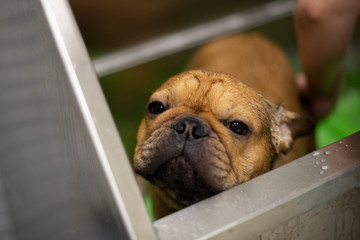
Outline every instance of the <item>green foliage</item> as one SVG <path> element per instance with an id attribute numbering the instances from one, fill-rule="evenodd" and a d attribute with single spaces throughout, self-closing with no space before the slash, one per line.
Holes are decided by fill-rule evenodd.
<path id="1" fill-rule="evenodd" d="M 334 110 L 331 115 L 330 115 L 319 123 L 316 130 L 316 137 L 317 147 L 320 148 L 330 144 L 360 130 L 360 70 L 356 68 L 348 69 L 345 76 L 345 84 L 344 89 L 340 97 Z"/>

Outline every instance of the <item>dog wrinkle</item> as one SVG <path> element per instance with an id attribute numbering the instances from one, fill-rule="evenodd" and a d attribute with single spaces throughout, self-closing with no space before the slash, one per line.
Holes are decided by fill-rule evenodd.
<path id="1" fill-rule="evenodd" d="M 198 81 L 198 85 L 196 89 L 195 90 L 195 91 L 198 90 L 199 86 L 200 88 L 201 81 L 198 76 L 199 75 L 193 74 L 193 77 Z"/>
<path id="2" fill-rule="evenodd" d="M 231 173 L 230 172 L 229 168 L 224 168 L 218 165 L 213 162 L 209 162 L 209 166 L 211 166 L 212 167 L 220 170 L 227 173 Z"/>
<path id="3" fill-rule="evenodd" d="M 183 102 L 179 105 L 185 105 L 190 107 L 194 109 L 195 112 L 208 111 L 207 102 L 208 95 L 211 91 L 213 86 L 217 83 L 224 81 L 220 79 L 216 79 L 209 82 L 209 81 L 204 80 L 202 75 L 197 72 L 191 72 L 189 77 L 192 77 L 191 80 L 196 80 L 196 87 L 191 85 L 195 84 L 194 81 L 185 81 L 189 79 L 185 78 L 184 78 L 179 81 L 183 83 L 183 87 L 181 91 L 178 90 L 177 95 L 178 93 L 180 97 L 182 96 L 181 92 L 188 92 L 188 100 L 190 101 L 184 102 Z M 177 102 L 179 101 L 174 101 Z"/>
<path id="4" fill-rule="evenodd" d="M 226 149 L 227 144 L 226 146 L 225 142 L 224 144 L 225 138 L 222 138 L 221 135 L 217 135 L 218 137 L 216 138 L 220 144 L 216 144 L 211 146 L 219 147 L 221 148 L 222 146 L 221 152 L 225 154 L 226 156 L 226 158 L 224 158 L 228 160 L 227 164 L 228 163 L 230 167 L 230 169 L 232 169 L 234 173 L 236 178 L 238 179 L 239 177 L 237 169 L 234 168 L 233 160 Z M 217 131 L 215 130 L 214 130 L 215 132 Z M 241 169 L 240 170 L 241 172 Z"/>
<path id="5" fill-rule="evenodd" d="M 145 177 L 152 174 L 165 162 L 180 154 L 180 149 L 182 147 L 177 147 L 176 144 L 170 144 L 171 148 L 169 148 L 169 141 L 165 141 L 168 139 L 175 141 L 170 135 L 170 137 L 160 138 L 163 141 L 154 141 L 163 134 L 163 129 L 156 129 L 152 135 L 141 145 L 135 149 L 135 158 L 134 165 L 136 172 Z M 162 132 L 159 134 L 156 132 Z M 147 148 L 143 148 L 144 145 Z"/>
<path id="6" fill-rule="evenodd" d="M 225 156 L 224 158 L 224 152 L 219 152 L 221 153 L 213 151 L 211 153 L 214 157 L 217 160 L 221 163 L 226 166 L 229 164 L 229 160 L 226 154 L 225 153 L 226 158 Z M 212 146 L 212 147 L 216 148 L 213 146 Z M 230 166 L 227 167 L 230 168 Z"/>

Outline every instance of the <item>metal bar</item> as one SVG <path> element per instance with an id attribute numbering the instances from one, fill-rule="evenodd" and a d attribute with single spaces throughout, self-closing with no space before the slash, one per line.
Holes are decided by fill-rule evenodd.
<path id="1" fill-rule="evenodd" d="M 219 36 L 249 29 L 291 15 L 295 4 L 294 0 L 278 0 L 253 9 L 235 14 L 188 29 L 175 33 L 116 52 L 94 59 L 93 63 L 98 76 L 101 77 L 153 60 L 195 47 L 211 39 Z"/>
<path id="2" fill-rule="evenodd" d="M 360 222 L 360 207 L 359 203 L 360 197 L 360 131 L 342 140 L 309 154 L 286 165 L 197 204 L 191 206 L 159 220 L 153 223 L 161 239 L 272 239 L 270 233 L 279 226 L 292 222 L 291 229 L 299 229 L 305 225 L 310 227 L 303 229 L 304 236 L 296 235 L 296 239 L 343 239 L 339 236 L 351 236 L 355 239 L 359 239 L 360 233 L 357 229 Z M 290 232 L 285 233 L 285 237 L 280 239 L 292 239 Z M 325 211 L 328 213 L 319 218 L 317 216 Z M 331 204 L 335 204 L 336 208 L 330 208 Z M 343 213 L 349 208 L 351 212 Z M 324 229 L 319 227 L 324 225 Z"/>
<path id="3" fill-rule="evenodd" d="M 67 0 L 3 0 L 0 9 L 0 116 L 0 207 L 6 208 L 6 214 L 0 214 L 0 221 L 6 220 L 4 236 L 22 239 L 157 239 L 156 235 L 139 191 L 130 165 L 89 57 L 69 6 Z"/>
<path id="4" fill-rule="evenodd" d="M 53 1 L 42 0 L 44 8 L 64 62 L 67 68 L 69 77 L 74 93 L 76 97 L 92 140 L 98 154 L 98 160 L 101 164 L 124 224 L 131 239 L 155 239 L 155 234 L 149 218 L 141 195 L 135 180 L 131 165 L 116 129 L 98 80 L 92 67 L 80 34 L 77 28 L 69 6 L 63 0 Z M 68 18 L 64 18 L 64 12 L 68 12 Z"/>

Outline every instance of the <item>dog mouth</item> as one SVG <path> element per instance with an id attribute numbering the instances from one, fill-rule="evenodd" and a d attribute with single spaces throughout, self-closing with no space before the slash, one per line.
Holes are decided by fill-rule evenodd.
<path id="1" fill-rule="evenodd" d="M 193 116 L 180 116 L 164 127 L 155 129 L 146 141 L 137 147 L 137 151 L 135 154 L 135 171 L 148 180 L 160 190 L 171 203 L 178 204 L 184 207 L 208 198 L 233 186 L 237 183 L 237 179 L 232 169 L 226 149 L 215 132 L 210 128 L 209 124 L 203 119 Z"/>
<path id="2" fill-rule="evenodd" d="M 200 201 L 211 196 L 215 195 L 215 193 L 209 189 L 206 185 L 200 178 L 196 170 L 183 155 L 181 155 L 162 164 L 154 174 L 146 177 L 149 181 L 159 187 L 171 198 L 182 205 L 187 206 Z"/>

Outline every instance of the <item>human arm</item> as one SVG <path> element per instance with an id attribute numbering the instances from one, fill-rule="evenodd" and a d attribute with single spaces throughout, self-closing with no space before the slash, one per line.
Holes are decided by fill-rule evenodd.
<path id="1" fill-rule="evenodd" d="M 294 19 L 298 48 L 302 67 L 305 77 L 299 78 L 297 80 L 304 106 L 316 122 L 328 115 L 334 107 L 338 96 L 340 92 L 343 76 L 343 71 L 342 60 L 351 41 L 354 27 L 356 23 L 360 10 L 360 0 L 297 0 Z"/>

